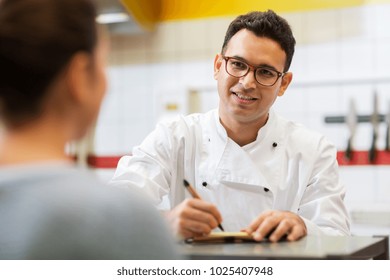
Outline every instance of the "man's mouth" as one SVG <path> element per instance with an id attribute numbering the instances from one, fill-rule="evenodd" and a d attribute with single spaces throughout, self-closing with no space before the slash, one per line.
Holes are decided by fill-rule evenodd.
<path id="1" fill-rule="evenodd" d="M 236 92 L 231 92 L 238 97 L 240 99 L 248 101 L 255 100 L 257 100 L 257 98 L 249 97 L 251 96 L 246 96 Z"/>

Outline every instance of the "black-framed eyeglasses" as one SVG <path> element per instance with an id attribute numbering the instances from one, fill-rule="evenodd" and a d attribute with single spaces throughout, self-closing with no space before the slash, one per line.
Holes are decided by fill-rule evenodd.
<path id="1" fill-rule="evenodd" d="M 234 77 L 239 78 L 246 76 L 251 70 L 254 72 L 254 76 L 256 81 L 260 84 L 264 86 L 272 86 L 276 83 L 279 78 L 284 76 L 287 72 L 280 72 L 274 69 L 267 67 L 263 66 L 257 67 L 253 66 L 242 60 L 237 58 L 225 56 L 222 55 L 222 58 L 226 61 L 225 65 L 225 69 L 228 74 Z"/>

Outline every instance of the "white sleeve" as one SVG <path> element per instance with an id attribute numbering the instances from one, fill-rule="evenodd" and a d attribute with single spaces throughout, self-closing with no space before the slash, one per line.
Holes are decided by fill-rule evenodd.
<path id="1" fill-rule="evenodd" d="M 123 156 L 118 163 L 117 168 L 113 177 L 108 185 L 119 187 L 138 187 L 142 188 L 156 206 L 160 205 L 163 201 L 164 196 L 168 195 L 170 190 L 170 183 L 173 171 L 172 169 L 171 158 L 175 156 L 174 144 L 169 129 L 160 123 L 153 132 L 147 136 L 140 146 L 135 147 L 131 156 Z M 162 204 L 160 208 L 165 208 Z"/>
<path id="2" fill-rule="evenodd" d="M 335 147 L 323 138 L 319 142 L 317 149 L 317 157 L 315 160 L 310 180 L 301 201 L 298 213 L 305 221 L 309 235 L 319 235 L 323 234 L 330 235 L 350 235 L 350 221 L 348 213 L 344 203 L 345 189 L 343 185 L 339 182 L 338 166 L 336 158 L 336 151 Z"/>

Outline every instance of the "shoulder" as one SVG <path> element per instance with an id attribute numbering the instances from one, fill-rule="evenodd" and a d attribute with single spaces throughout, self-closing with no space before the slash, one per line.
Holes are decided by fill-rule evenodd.
<path id="1" fill-rule="evenodd" d="M 285 119 L 285 118 L 275 114 L 276 121 L 278 128 L 282 131 L 281 135 L 284 135 L 284 140 L 287 146 L 294 150 L 297 150 L 303 153 L 306 153 L 314 155 L 329 149 L 335 152 L 336 150 L 334 144 L 329 141 L 324 135 L 312 129 L 308 128 L 302 124 L 294 121 Z"/>
<path id="2" fill-rule="evenodd" d="M 130 218 L 133 212 L 135 214 L 150 213 L 154 213 L 154 208 L 150 206 L 148 198 L 137 188 L 117 188 L 108 186 L 102 182 L 89 170 L 79 170 L 75 169 L 63 173 L 63 175 L 57 177 L 57 187 L 50 190 L 48 190 L 54 198 L 62 201 L 62 203 L 58 201 L 56 202 L 65 207 L 66 211 L 70 210 L 67 205 L 73 204 L 75 205 L 79 204 L 77 207 L 84 210 L 86 214 L 93 214 L 89 209 L 114 213 L 116 212 L 120 215 L 129 215 Z"/>
<path id="3" fill-rule="evenodd" d="M 169 120 L 161 121 L 157 124 L 156 128 L 150 136 L 154 141 L 161 141 L 165 142 L 167 138 L 168 139 L 179 139 L 184 138 L 188 140 L 205 130 L 208 130 L 211 125 L 215 123 L 216 115 L 217 114 L 216 110 L 212 110 L 206 113 L 196 113 L 184 116 L 182 115 L 178 116 L 173 119 Z"/>
<path id="4" fill-rule="evenodd" d="M 46 212 L 46 215 L 42 215 L 42 221 L 45 226 L 43 236 L 51 235 L 56 232 L 55 239 L 61 238 L 64 244 L 71 248 L 75 248 L 71 243 L 76 239 L 81 248 L 76 248 L 80 258 L 119 259 L 151 259 L 176 258 L 174 243 L 162 218 L 146 196 L 137 188 L 120 188 L 110 187 L 102 183 L 89 172 L 74 170 L 66 173 L 72 176 L 70 180 L 65 180 L 61 175 L 57 179 L 65 182 L 57 184 L 56 190 L 49 190 L 46 196 L 47 205 L 41 208 L 41 213 Z M 68 249 L 60 247 L 61 251 L 72 256 Z M 58 244 L 52 244 L 55 248 Z M 52 243 L 48 240 L 44 241 Z"/>
<path id="5" fill-rule="evenodd" d="M 14 185 L 19 185 L 14 190 L 22 201 L 29 207 L 35 211 L 40 212 L 42 218 L 52 219 L 63 217 L 71 217 L 75 218 L 74 222 L 81 220 L 96 219 L 100 219 L 99 212 L 121 215 L 127 215 L 133 213 L 141 214 L 153 212 L 154 207 L 147 207 L 150 205 L 147 199 L 137 188 L 125 189 L 110 187 L 99 180 L 94 173 L 88 170 L 82 170 L 75 167 L 64 167 L 52 168 L 49 166 L 43 167 L 33 167 L 28 170 L 24 169 L 20 169 L 21 173 L 17 179 L 17 174 L 13 175 L 13 179 Z"/>

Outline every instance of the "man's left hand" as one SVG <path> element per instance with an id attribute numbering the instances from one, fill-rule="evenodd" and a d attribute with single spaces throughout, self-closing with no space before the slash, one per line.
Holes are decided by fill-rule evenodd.
<path id="1" fill-rule="evenodd" d="M 306 226 L 302 218 L 296 214 L 288 211 L 269 210 L 262 213 L 246 228 L 242 230 L 253 235 L 253 237 L 256 241 L 260 241 L 267 237 L 271 242 L 276 242 L 280 240 L 285 237 L 289 241 L 295 241 L 307 235 L 307 231 Z"/>

